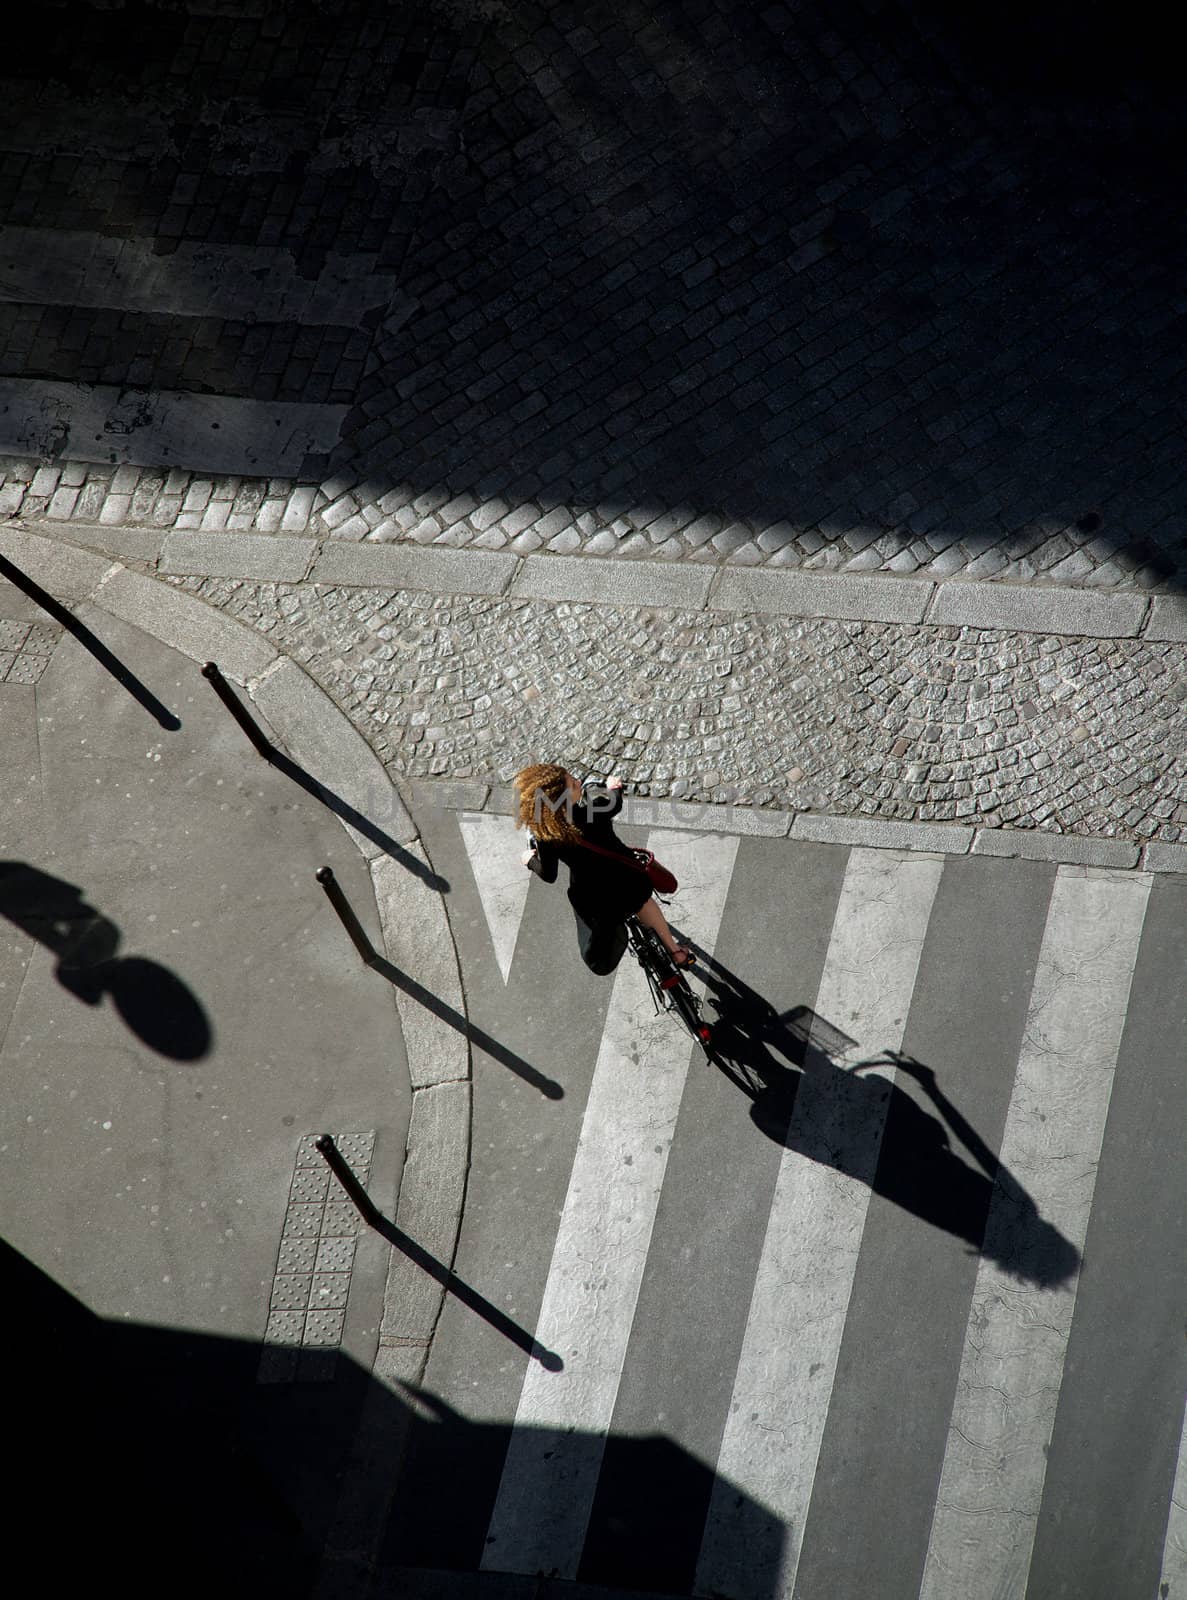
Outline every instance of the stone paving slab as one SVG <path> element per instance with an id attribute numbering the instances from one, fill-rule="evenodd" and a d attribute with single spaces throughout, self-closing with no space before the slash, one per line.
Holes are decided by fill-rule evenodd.
<path id="1" fill-rule="evenodd" d="M 790 832 L 793 839 L 867 847 L 909 849 L 951 854 L 967 854 L 975 837 L 971 828 L 820 815 L 800 814 L 794 819 Z"/>
<path id="2" fill-rule="evenodd" d="M 1055 836 L 1037 831 L 1010 829 L 981 829 L 976 832 L 971 853 L 999 857 L 1010 857 L 1106 868 L 1131 868 L 1137 866 L 1141 852 L 1136 844 L 1121 840 L 1098 839 L 1074 836 Z"/>
<path id="3" fill-rule="evenodd" d="M 1140 631 L 1151 603 L 1145 596 L 1134 594 L 1125 595 L 1063 589 L 1009 587 L 963 582 L 940 584 L 928 612 L 928 620 L 941 624 L 996 628 L 1022 628 L 1028 631 L 1071 634 L 1104 638 L 1133 637 Z"/>
<path id="4" fill-rule="evenodd" d="M 310 452 L 328 449 L 337 438 L 348 409 L 343 405 L 221 396 L 171 389 L 138 392 L 123 384 L 90 384 L 0 377 L 0 451 L 48 461 L 64 455 L 74 463 L 117 461 L 151 469 L 176 465 L 216 473 L 279 473 L 295 477 Z M 44 509 L 51 521 L 70 518 L 77 498 L 64 495 Z M 186 526 L 179 511 L 176 526 Z"/>
<path id="5" fill-rule="evenodd" d="M 907 579 L 892 579 L 838 574 L 825 576 L 783 570 L 778 572 L 725 569 L 715 579 L 709 601 L 713 608 L 806 617 L 821 616 L 843 619 L 888 622 L 921 622 L 936 591 L 931 583 Z"/>
<path id="6" fill-rule="evenodd" d="M 258 535 L 238 535 L 227 538 L 196 532 L 173 532 L 164 539 L 157 565 L 160 572 L 295 582 L 300 581 L 307 573 L 317 547 L 314 541 L 306 539 L 275 540 Z"/>
<path id="7" fill-rule="evenodd" d="M 409 546 L 359 546 L 329 544 L 321 547 L 309 575 L 310 581 L 327 585 L 395 588 L 422 587 L 437 592 L 473 594 L 504 593 L 520 565 L 514 555 L 489 552 L 458 552 Z"/>
<path id="8" fill-rule="evenodd" d="M 195 662 L 215 661 L 226 676 L 243 683 L 264 673 L 277 659 L 277 651 L 265 638 L 237 623 L 232 617 L 200 602 L 180 590 L 168 591 L 167 587 L 142 574 L 116 568 L 96 592 L 103 608 L 186 653 Z"/>
<path id="9" fill-rule="evenodd" d="M 1159 596 L 1152 598 L 1150 616 L 1143 632 L 1145 637 L 1154 640 L 1187 641 L 1187 598 L 1178 595 L 1170 596 Z"/>

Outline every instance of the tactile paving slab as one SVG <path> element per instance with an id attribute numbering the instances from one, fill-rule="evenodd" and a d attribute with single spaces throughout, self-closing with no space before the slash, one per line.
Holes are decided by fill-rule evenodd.
<path id="1" fill-rule="evenodd" d="M 258 1383 L 331 1382 L 341 1341 L 360 1218 L 356 1208 L 349 1202 L 316 1147 L 316 1135 L 308 1134 L 298 1144 L 278 1252 L 257 1379 Z M 375 1131 L 332 1134 L 337 1148 L 363 1186 L 369 1181 Z"/>

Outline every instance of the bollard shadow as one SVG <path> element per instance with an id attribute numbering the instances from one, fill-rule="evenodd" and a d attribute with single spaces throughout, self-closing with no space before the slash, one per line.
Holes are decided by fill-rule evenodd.
<path id="1" fill-rule="evenodd" d="M 159 701 L 156 697 L 92 631 L 20 569 L 0 554 L 0 575 L 21 590 L 79 642 L 106 671 L 167 731 L 178 731 L 182 725 L 180 719 Z"/>
<path id="2" fill-rule="evenodd" d="M 326 1162 L 332 1174 L 367 1225 L 385 1238 L 457 1299 L 548 1370 L 557 1371 L 564 1369 L 560 1357 L 540 1344 L 524 1329 L 427 1251 L 381 1212 L 371 1199 L 331 1135 L 324 1134 L 315 1141 L 315 1147 Z"/>
<path id="3" fill-rule="evenodd" d="M 416 1242 L 410 1236 L 379 1212 L 367 1219 L 374 1230 L 442 1286 L 448 1294 L 472 1311 L 511 1343 L 540 1364 L 546 1371 L 555 1372 L 563 1371 L 564 1363 L 561 1357 L 541 1344 L 525 1329 Z"/>
<path id="4" fill-rule="evenodd" d="M 753 1124 L 774 1141 L 869 1184 L 876 1193 L 933 1226 L 955 1235 L 1018 1279 L 1051 1288 L 1070 1280 L 1080 1264 L 1079 1251 L 1039 1214 L 1032 1199 L 939 1086 L 934 1070 L 899 1051 L 845 1065 L 835 1060 L 855 1043 L 806 1005 L 782 1013 L 708 952 L 698 950 L 701 973 L 719 1017 L 712 1034 L 715 1064 L 750 1098 Z M 879 1065 L 889 1065 L 916 1080 L 937 1114 L 929 1115 L 905 1089 L 879 1076 L 862 1076 Z M 798 1097 L 808 1080 L 822 1093 L 821 1107 L 795 1118 Z M 872 1179 L 869 1166 L 870 1141 L 860 1131 L 886 1119 Z M 964 1159 L 953 1142 L 961 1144 L 970 1159 Z"/>
<path id="5" fill-rule="evenodd" d="M 181 979 L 163 965 L 144 957 L 116 955 L 122 936 L 119 927 L 84 900 L 81 889 L 22 861 L 0 861 L 0 914 L 55 954 L 57 981 L 85 1005 L 97 1006 L 106 994 L 131 1032 L 154 1052 L 174 1060 L 194 1063 L 210 1052 L 213 1034 L 205 1009 Z"/>
<path id="6" fill-rule="evenodd" d="M 208 661 L 202 668 L 202 675 L 263 759 L 416 876 L 422 879 L 428 887 L 443 893 L 450 889 L 448 881 L 441 877 L 341 796 L 310 774 L 275 744 L 266 734 L 226 680 L 216 662 Z"/>
<path id="7" fill-rule="evenodd" d="M 0 1239 L 0 1292 L 19 1312 L 10 1329 L 10 1369 L 18 1378 L 5 1409 L 10 1443 L 21 1459 L 5 1500 L 15 1527 L 44 1525 L 46 1486 L 62 1481 L 62 1440 L 69 1440 L 69 1480 L 84 1487 L 70 1502 L 70 1535 L 54 1552 L 56 1586 L 78 1593 L 93 1585 L 96 1554 L 118 1539 L 121 1588 L 129 1595 L 155 1594 L 184 1551 L 187 1593 L 387 1596 L 423 1600 L 454 1591 L 487 1593 L 481 1567 L 494 1504 L 513 1433 L 509 1418 L 475 1423 L 415 1383 L 379 1379 L 340 1351 L 328 1381 L 259 1382 L 260 1342 L 100 1317 L 20 1253 Z M 777 1570 L 785 1539 L 783 1523 L 672 1441 L 526 1427 L 513 1432 L 535 1452 L 599 1462 L 613 1448 L 626 1520 L 608 1519 L 597 1502 L 582 1552 L 581 1579 L 636 1589 L 632 1573 L 668 1593 L 687 1593 L 711 1495 L 728 1502 L 727 1536 Z M 565 1600 L 573 1585 L 540 1577 L 530 1582 L 536 1600 Z M 759 1572 L 745 1585 L 744 1600 L 774 1600 L 775 1584 Z M 502 1579 L 491 1574 L 491 1591 L 502 1593 Z"/>
<path id="8" fill-rule="evenodd" d="M 422 880 L 428 888 L 446 894 L 450 889 L 450 882 L 438 874 L 337 793 L 313 777 L 288 756 L 272 745 L 265 759 L 278 770 L 412 874 Z"/>
<path id="9" fill-rule="evenodd" d="M 443 1021 L 463 1034 L 467 1040 L 531 1085 L 547 1098 L 557 1100 L 564 1098 L 564 1088 L 557 1082 L 543 1074 L 484 1030 L 476 1026 L 462 1013 L 450 1006 L 376 952 L 366 964 Z"/>

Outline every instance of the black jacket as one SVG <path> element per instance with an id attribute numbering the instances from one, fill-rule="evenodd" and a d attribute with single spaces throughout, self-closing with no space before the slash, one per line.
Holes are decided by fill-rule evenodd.
<path id="1" fill-rule="evenodd" d="M 636 913 L 651 895 L 651 883 L 629 848 L 616 835 L 611 821 L 621 809 L 623 792 L 589 785 L 583 791 L 582 801 L 573 806 L 572 820 L 590 842 L 621 857 L 621 866 L 607 856 L 576 843 L 558 845 L 539 840 L 529 866 L 544 882 L 555 882 L 559 862 L 565 862 L 570 874 L 568 897 L 580 924 L 594 932 L 620 924 Z"/>

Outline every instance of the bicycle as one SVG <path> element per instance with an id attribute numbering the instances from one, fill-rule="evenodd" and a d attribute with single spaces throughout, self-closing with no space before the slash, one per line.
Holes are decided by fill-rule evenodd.
<path id="1" fill-rule="evenodd" d="M 625 923 L 629 948 L 642 969 L 658 1014 L 662 1010 L 675 1011 L 692 1037 L 713 1060 L 712 1029 L 701 1014 L 700 1002 L 686 980 L 683 969 L 674 964 L 656 933 L 630 916 Z"/>

